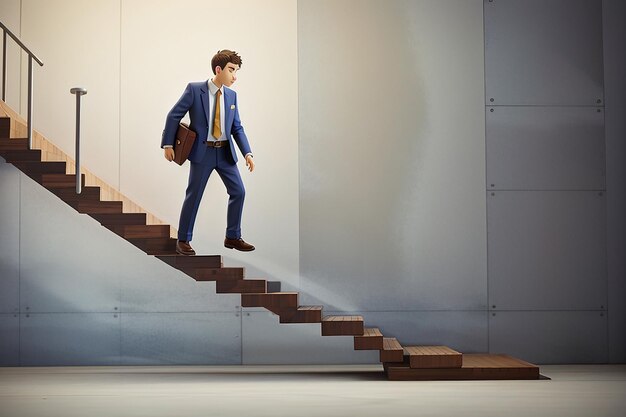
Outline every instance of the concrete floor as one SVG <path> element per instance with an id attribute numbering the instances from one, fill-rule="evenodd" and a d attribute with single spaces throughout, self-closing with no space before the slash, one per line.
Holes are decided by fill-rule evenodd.
<path id="1" fill-rule="evenodd" d="M 514 417 L 519 416 L 626 417 L 626 365 L 586 366 L 541 366 L 541 373 L 552 380 L 524 381 L 404 382 L 393 382 L 383 379 L 378 366 L 242 366 L 220 367 L 71 367 L 41 368 L 0 368 L 0 417 L 42 416 L 51 417 L 177 416 L 251 416 L 324 416 L 413 416 Z"/>

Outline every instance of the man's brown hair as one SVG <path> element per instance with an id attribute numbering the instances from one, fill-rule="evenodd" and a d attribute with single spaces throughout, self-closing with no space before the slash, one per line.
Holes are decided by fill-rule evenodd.
<path id="1" fill-rule="evenodd" d="M 238 65 L 240 68 L 242 64 L 242 58 L 235 51 L 225 50 L 219 50 L 213 57 L 211 61 L 212 70 L 215 75 L 216 73 L 215 68 L 218 66 L 223 70 L 229 62 Z"/>

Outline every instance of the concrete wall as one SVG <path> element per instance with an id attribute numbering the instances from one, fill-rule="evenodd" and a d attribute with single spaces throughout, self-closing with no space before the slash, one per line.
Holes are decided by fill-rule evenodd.
<path id="1" fill-rule="evenodd" d="M 188 171 L 165 162 L 158 147 L 164 116 L 189 80 L 207 79 L 211 53 L 226 46 L 240 52 L 244 60 L 237 84 L 242 118 L 255 152 L 257 171 L 243 174 L 248 192 L 244 217 L 244 237 L 258 246 L 253 254 L 222 252 L 226 194 L 219 180 L 211 179 L 197 221 L 194 245 L 201 253 L 224 253 L 226 264 L 247 266 L 248 276 L 282 281 L 284 289 L 301 291 L 302 304 L 323 303 L 327 312 L 363 313 L 367 326 L 377 326 L 405 344 L 446 344 L 466 352 L 488 351 L 512 353 L 530 361 L 595 363 L 626 361 L 624 297 L 624 144 L 623 27 L 624 5 L 615 0 L 528 2 L 508 0 L 392 1 L 375 0 L 239 2 L 227 4 L 200 2 L 98 1 L 94 2 L 13 0 L 1 4 L 0 16 L 47 65 L 36 69 L 35 127 L 68 152 L 72 151 L 74 102 L 68 88 L 81 85 L 90 89 L 83 103 L 84 165 L 168 222 L 176 226 Z M 214 284 L 196 283 L 138 251 L 85 216 L 78 215 L 11 166 L 1 167 L 0 235 L 2 286 L 0 356 L 4 365 L 106 364 L 329 363 L 376 362 L 375 352 L 352 352 L 352 338 L 320 338 L 318 325 L 278 326 L 276 316 L 259 309 L 241 309 L 238 296 L 214 294 Z M 11 92 L 9 103 L 24 110 L 24 97 Z M 209 20 L 211 15 L 238 16 L 234 31 L 228 19 Z M 24 71 L 16 80 L 11 90 L 25 90 Z"/>

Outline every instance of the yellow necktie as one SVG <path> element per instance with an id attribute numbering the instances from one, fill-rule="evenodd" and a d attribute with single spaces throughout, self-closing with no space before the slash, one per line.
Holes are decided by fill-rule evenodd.
<path id="1" fill-rule="evenodd" d="M 220 102 L 221 94 L 221 90 L 218 90 L 215 96 L 216 103 L 215 106 L 215 111 L 213 129 L 212 134 L 215 139 L 219 139 L 222 135 L 221 126 L 221 114 L 220 116 L 221 110 Z"/>

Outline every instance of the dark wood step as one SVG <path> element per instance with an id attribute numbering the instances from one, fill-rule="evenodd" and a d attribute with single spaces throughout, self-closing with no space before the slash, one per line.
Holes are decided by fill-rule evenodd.
<path id="1" fill-rule="evenodd" d="M 90 216 L 99 222 L 104 226 L 109 225 L 145 225 L 147 216 L 146 217 L 146 213 L 119 213 L 114 214 L 100 213 L 90 213 Z"/>
<path id="2" fill-rule="evenodd" d="M 322 336 L 349 336 L 364 335 L 363 316 L 353 315 L 351 316 L 327 316 L 322 319 Z"/>
<path id="3" fill-rule="evenodd" d="M 404 355 L 409 357 L 409 366 L 412 368 L 460 368 L 462 365 L 462 354 L 446 346 L 406 346 L 404 349 Z"/>
<path id="4" fill-rule="evenodd" d="M 34 179 L 45 187 L 50 189 L 54 189 L 71 188 L 76 187 L 76 175 L 50 174 L 42 174 L 42 175 Z M 85 182 L 85 175 L 81 173 L 81 179 L 83 186 Z"/>
<path id="5" fill-rule="evenodd" d="M 117 234 L 127 239 L 157 238 L 169 238 L 170 234 L 170 225 L 128 225 L 122 224 L 120 225 L 105 225 L 105 227 Z"/>
<path id="6" fill-rule="evenodd" d="M 123 209 L 123 205 L 121 201 L 96 201 L 86 200 L 84 201 L 81 200 L 77 201 L 71 201 L 66 203 L 81 213 L 84 214 L 98 213 L 105 214 L 103 213 L 114 214 L 121 214 Z M 149 236 L 138 236 L 138 238 L 145 237 L 151 237 Z"/>
<path id="7" fill-rule="evenodd" d="M 379 350 L 383 349 L 383 336 L 378 328 L 365 328 L 362 336 L 354 336 L 354 350 Z"/>
<path id="8" fill-rule="evenodd" d="M 0 137 L 3 138 L 9 138 L 10 136 L 10 123 L 11 119 L 8 117 L 0 117 Z"/>
<path id="9" fill-rule="evenodd" d="M 240 280 L 244 278 L 245 274 L 245 268 L 241 267 L 223 267 L 221 268 L 179 268 L 185 273 L 198 281 L 210 281 L 233 280 Z"/>
<path id="10" fill-rule="evenodd" d="M 86 187 L 83 187 L 80 194 L 77 194 L 75 189 L 56 189 L 52 190 L 53 193 L 66 202 L 79 201 L 100 201 L 100 187 L 90 186 Z"/>
<path id="11" fill-rule="evenodd" d="M 279 313 L 280 323 L 321 323 L 322 319 L 322 314 L 323 306 L 300 306 L 296 309 L 284 310 Z"/>
<path id="12" fill-rule="evenodd" d="M 128 238 L 126 240 L 148 254 L 148 255 L 163 256 L 176 256 L 176 239 L 172 238 L 150 238 L 138 239 Z"/>
<path id="13" fill-rule="evenodd" d="M 206 255 L 186 256 L 178 254 L 177 255 L 167 256 L 159 256 L 157 257 L 169 265 L 177 269 L 184 270 L 184 269 L 207 268 L 221 268 L 223 265 L 221 255 Z M 175 242 L 174 247 L 175 249 Z"/>
<path id="14" fill-rule="evenodd" d="M 407 364 L 397 364 L 394 366 L 388 366 L 386 370 L 388 379 L 393 380 L 521 380 L 540 379 L 539 367 L 524 361 L 505 355 L 477 354 L 464 354 L 461 368 L 417 369 L 412 368 Z"/>
<path id="15" fill-rule="evenodd" d="M 66 163 L 53 161 L 54 162 L 30 161 L 16 161 L 12 162 L 16 167 L 31 177 L 38 176 L 42 174 L 59 174 L 66 175 Z"/>
<path id="16" fill-rule="evenodd" d="M 0 155 L 9 163 L 15 162 L 26 161 L 41 161 L 41 150 L 36 149 L 34 150 L 8 150 L 0 151 Z"/>
<path id="17" fill-rule="evenodd" d="M 0 153 L 13 150 L 20 151 L 29 150 L 28 145 L 28 138 L 10 138 L 12 139 L 4 138 L 0 138 Z"/>
<path id="18" fill-rule="evenodd" d="M 216 293 L 267 293 L 267 280 L 222 280 L 216 282 Z"/>
<path id="19" fill-rule="evenodd" d="M 380 352 L 380 361 L 384 363 L 387 362 L 402 363 L 404 359 L 404 353 L 403 348 L 400 344 L 396 338 L 383 338 L 383 348 Z"/>
<path id="20" fill-rule="evenodd" d="M 276 293 L 254 294 L 242 294 L 242 307 L 263 307 L 272 312 L 280 315 L 281 310 L 296 309 L 298 306 L 298 292 L 278 292 Z"/>

